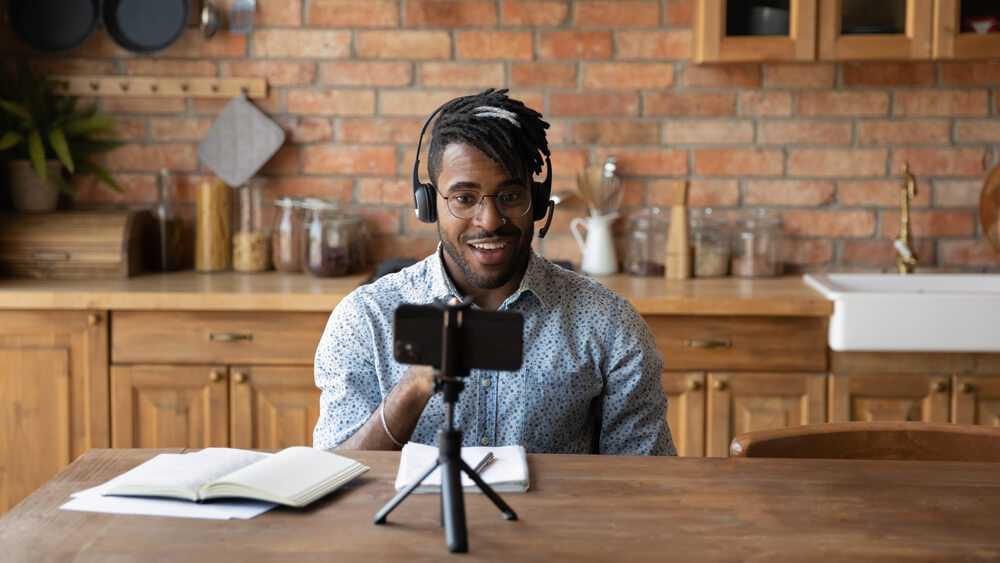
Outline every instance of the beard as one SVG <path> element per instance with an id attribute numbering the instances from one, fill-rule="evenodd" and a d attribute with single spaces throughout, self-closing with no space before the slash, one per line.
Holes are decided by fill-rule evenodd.
<path id="1" fill-rule="evenodd" d="M 438 232 L 443 248 L 458 267 L 469 284 L 478 289 L 495 289 L 501 287 L 512 279 L 518 269 L 525 265 L 532 248 L 533 230 L 529 230 L 526 235 L 515 226 L 508 224 L 493 232 L 481 231 L 472 235 L 464 235 L 459 237 L 458 244 L 467 245 L 469 241 L 474 241 L 492 236 L 515 237 L 518 242 L 518 246 L 510 261 L 499 270 L 494 272 L 481 271 L 474 268 L 460 248 L 442 231 L 440 222 L 438 222 Z"/>

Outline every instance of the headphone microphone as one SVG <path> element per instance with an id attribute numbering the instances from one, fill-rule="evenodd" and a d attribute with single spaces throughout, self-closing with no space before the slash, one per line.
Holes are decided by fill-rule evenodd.
<path id="1" fill-rule="evenodd" d="M 452 102 L 447 102 L 433 111 L 425 121 L 420 130 L 415 158 L 412 173 L 412 180 L 415 214 L 419 221 L 426 223 L 433 223 L 437 221 L 436 199 L 437 191 L 433 183 L 422 183 L 419 178 L 419 159 L 423 136 L 432 119 L 447 105 Z M 547 217 L 545 224 L 539 231 L 538 238 L 544 238 L 549 229 L 554 211 L 555 202 L 550 199 L 551 189 L 551 165 L 550 156 L 545 156 L 546 176 L 542 182 L 532 181 L 531 198 L 531 209 L 533 221 L 538 221 Z"/>

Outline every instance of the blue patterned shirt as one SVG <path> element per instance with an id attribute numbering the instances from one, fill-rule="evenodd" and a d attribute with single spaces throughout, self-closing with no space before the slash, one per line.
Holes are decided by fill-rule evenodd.
<path id="1" fill-rule="evenodd" d="M 455 425 L 463 431 L 463 445 L 523 445 L 528 452 L 677 455 L 665 417 L 667 405 L 660 381 L 662 358 L 647 324 L 629 302 L 592 279 L 555 265 L 533 253 L 518 290 L 499 307 L 524 315 L 524 362 L 517 372 L 473 369 L 455 407 Z M 425 304 L 459 294 L 445 271 L 439 251 L 413 266 L 354 290 L 333 310 L 315 355 L 315 381 L 322 392 L 319 418 L 314 431 L 314 448 L 333 448 L 358 431 L 409 368 L 392 358 L 392 319 L 396 306 L 402 303 Z M 438 429 L 444 425 L 445 409 L 440 392 L 428 401 L 410 440 L 435 446 Z"/>

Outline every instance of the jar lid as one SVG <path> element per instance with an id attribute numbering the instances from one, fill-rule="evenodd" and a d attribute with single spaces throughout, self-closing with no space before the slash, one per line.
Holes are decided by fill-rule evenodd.
<path id="1" fill-rule="evenodd" d="M 709 207 L 704 208 L 694 208 L 690 209 L 690 215 L 689 219 L 690 225 L 694 228 L 721 229 L 727 226 L 728 222 L 727 217 L 718 211 Z"/>
<path id="2" fill-rule="evenodd" d="M 659 207 L 652 207 L 630 217 L 629 225 L 632 230 L 655 230 L 668 229 L 670 224 L 669 214 L 667 210 Z"/>
<path id="3" fill-rule="evenodd" d="M 285 196 L 275 200 L 274 205 L 278 207 L 287 208 L 296 208 L 301 207 L 304 199 L 300 196 Z"/>
<path id="4" fill-rule="evenodd" d="M 339 211 L 341 207 L 341 203 L 339 199 L 333 198 L 314 198 L 308 197 L 301 200 L 300 206 L 305 209 L 329 211 Z"/>
<path id="5" fill-rule="evenodd" d="M 776 211 L 758 208 L 747 209 L 742 211 L 737 221 L 738 226 L 744 230 L 768 230 L 779 229 L 783 223 L 781 217 Z"/>

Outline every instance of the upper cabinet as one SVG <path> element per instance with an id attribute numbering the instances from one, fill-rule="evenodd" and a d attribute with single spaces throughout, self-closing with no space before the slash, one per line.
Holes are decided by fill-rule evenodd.
<path id="1" fill-rule="evenodd" d="M 698 0 L 695 27 L 695 62 L 850 60 L 912 60 L 985 58 L 1000 57 L 1000 2 L 995 0 L 805 0 Z"/>
<path id="2" fill-rule="evenodd" d="M 699 0 L 696 9 L 695 32 L 695 62 L 733 62 L 787 60 L 809 61 L 815 59 L 817 8 L 817 0 Z"/>

